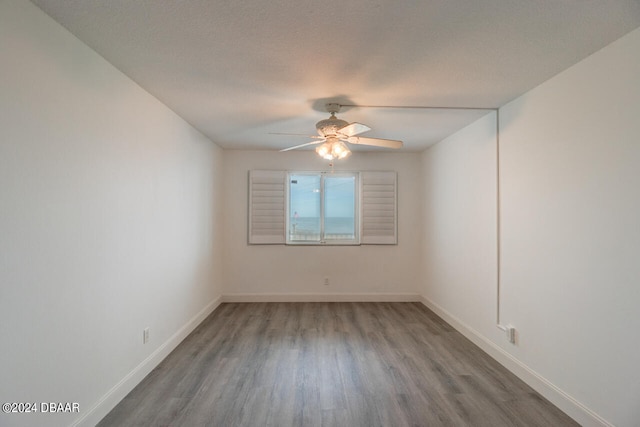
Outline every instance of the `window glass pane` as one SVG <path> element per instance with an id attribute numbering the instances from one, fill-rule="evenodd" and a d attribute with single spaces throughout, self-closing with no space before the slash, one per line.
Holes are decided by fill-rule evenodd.
<path id="1" fill-rule="evenodd" d="M 324 215 L 324 233 L 325 240 L 351 240 L 355 239 L 355 176 L 326 176 L 324 184 L 324 194 L 325 198 Z"/>
<path id="2" fill-rule="evenodd" d="M 320 200 L 321 179 L 320 175 L 305 175 L 291 174 L 289 184 L 290 188 L 289 231 L 289 240 L 294 241 L 320 241 L 320 234 L 321 228 L 320 219 L 321 215 Z"/>

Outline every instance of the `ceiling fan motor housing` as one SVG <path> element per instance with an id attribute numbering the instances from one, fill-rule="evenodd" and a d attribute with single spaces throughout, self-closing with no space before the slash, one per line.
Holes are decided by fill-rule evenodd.
<path id="1" fill-rule="evenodd" d="M 328 136 L 334 136 L 337 134 L 338 130 L 348 125 L 349 123 L 343 120 L 336 118 L 333 112 L 329 119 L 322 120 L 316 123 L 316 128 L 319 135 L 327 137 Z"/>

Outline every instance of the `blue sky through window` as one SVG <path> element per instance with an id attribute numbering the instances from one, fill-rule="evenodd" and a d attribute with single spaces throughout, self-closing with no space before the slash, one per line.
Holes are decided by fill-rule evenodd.
<path id="1" fill-rule="evenodd" d="M 325 182 L 325 217 L 330 218 L 353 218 L 355 213 L 355 178 L 351 176 L 349 177 L 326 177 Z"/>
<path id="2" fill-rule="evenodd" d="M 296 212 L 299 217 L 306 218 L 320 217 L 320 175 L 290 175 L 290 214 L 292 218 Z"/>
<path id="3" fill-rule="evenodd" d="M 290 175 L 290 215 L 293 217 L 296 211 L 299 217 L 320 217 L 320 175 Z M 355 213 L 355 178 L 352 176 L 345 177 L 341 176 L 332 177 L 325 177 L 325 217 L 354 217 Z"/>

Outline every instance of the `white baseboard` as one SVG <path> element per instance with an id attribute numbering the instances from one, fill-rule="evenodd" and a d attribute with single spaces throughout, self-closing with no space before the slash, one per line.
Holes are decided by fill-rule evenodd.
<path id="1" fill-rule="evenodd" d="M 220 296 L 213 300 L 183 326 L 136 367 L 113 387 L 80 418 L 73 423 L 71 427 L 82 426 L 94 426 L 103 418 L 165 358 L 205 319 L 222 303 L 222 297 Z"/>
<path id="2" fill-rule="evenodd" d="M 510 371 L 584 427 L 614 427 L 611 424 L 559 388 L 490 340 L 464 323 L 437 304 L 421 295 L 421 302 L 466 337 Z"/>
<path id="3" fill-rule="evenodd" d="M 408 293 L 324 293 L 232 293 L 223 295 L 223 302 L 420 302 L 422 297 L 418 294 Z"/>

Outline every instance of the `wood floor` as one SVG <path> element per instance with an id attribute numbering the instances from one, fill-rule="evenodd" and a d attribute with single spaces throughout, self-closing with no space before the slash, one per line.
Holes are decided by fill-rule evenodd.
<path id="1" fill-rule="evenodd" d="M 420 303 L 233 303 L 222 305 L 100 422 L 99 427 L 116 426 L 343 426 L 347 427 L 400 426 L 572 426 L 577 424 L 487 355 Z"/>

